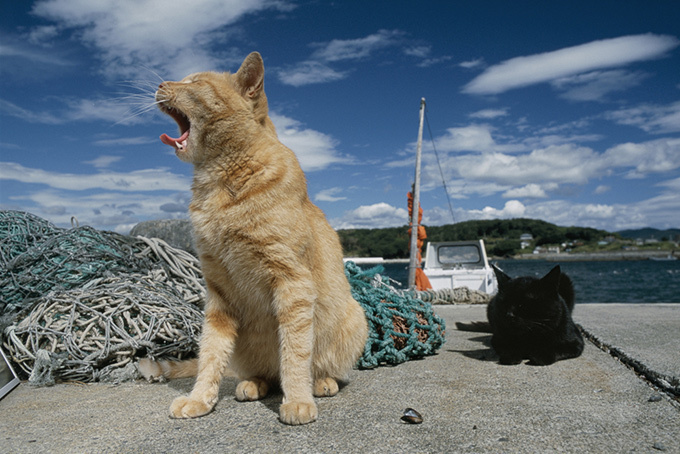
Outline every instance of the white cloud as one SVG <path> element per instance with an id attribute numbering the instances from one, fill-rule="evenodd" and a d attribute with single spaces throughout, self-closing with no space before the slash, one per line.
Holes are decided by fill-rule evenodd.
<path id="1" fill-rule="evenodd" d="M 590 148 L 571 145 L 561 145 L 534 150 L 529 153 L 515 156 L 499 153 L 472 154 L 456 157 L 454 162 L 459 174 L 468 179 L 480 181 L 490 181 L 498 184 L 519 185 L 534 183 L 586 183 L 588 179 L 600 173 L 601 168 L 592 164 L 597 161 L 598 155 Z"/>
<path id="2" fill-rule="evenodd" d="M 680 138 L 669 138 L 639 143 L 629 143 L 621 144 L 606 150 L 602 158 L 603 162 L 610 167 L 615 167 L 632 168 L 629 177 L 638 177 L 646 175 L 650 173 L 658 173 L 667 172 L 675 169 L 680 168 Z"/>
<path id="3" fill-rule="evenodd" d="M 649 133 L 658 134 L 671 133 L 680 131 L 680 100 L 668 105 L 652 105 L 646 104 L 631 108 L 626 108 L 615 111 L 611 111 L 604 114 L 604 118 L 614 121 L 619 124 L 635 126 Z"/>
<path id="4" fill-rule="evenodd" d="M 312 59 L 330 62 L 345 60 L 354 60 L 366 58 L 372 53 L 376 51 L 396 44 L 405 33 L 397 30 L 381 30 L 376 33 L 362 38 L 343 40 L 336 39 L 326 43 L 321 43 L 313 44 L 317 49 L 312 55 Z"/>
<path id="5" fill-rule="evenodd" d="M 642 72 L 632 72 L 624 70 L 613 70 L 609 71 L 596 71 L 588 73 L 565 77 L 551 81 L 551 85 L 558 90 L 562 92 L 561 97 L 575 101 L 598 101 L 602 100 L 610 93 L 620 91 L 624 91 L 639 84 L 650 75 Z"/>
<path id="6" fill-rule="evenodd" d="M 603 151 L 597 151 L 591 147 L 581 146 L 577 142 L 594 141 L 601 139 L 596 135 L 582 135 L 568 136 L 552 135 L 531 137 L 519 143 L 500 143 L 495 139 L 492 128 L 485 125 L 472 125 L 468 127 L 451 128 L 442 136 L 435 138 L 439 159 L 438 163 L 430 149 L 423 155 L 422 170 L 422 191 L 429 191 L 441 188 L 442 172 L 451 198 L 464 199 L 474 195 L 484 197 L 498 195 L 510 199 L 545 198 L 563 185 L 585 185 L 594 179 L 615 174 L 625 175 L 629 178 L 641 178 L 653 173 L 671 173 L 680 167 L 680 138 L 668 138 L 645 142 L 620 144 Z M 407 158 L 385 164 L 386 168 L 412 167 L 414 163 L 411 150 Z M 518 140 L 511 136 L 502 138 L 510 142 Z M 608 187 L 602 187 L 595 193 L 602 194 Z"/>
<path id="7" fill-rule="evenodd" d="M 107 168 L 112 164 L 121 160 L 123 158 L 120 156 L 102 155 L 90 161 L 84 161 L 85 164 L 89 164 L 99 169 Z"/>
<path id="8" fill-rule="evenodd" d="M 345 164 L 350 162 L 350 159 L 342 156 L 336 150 L 337 141 L 328 135 L 311 129 L 305 129 L 300 122 L 291 118 L 278 114 L 272 113 L 270 116 L 277 130 L 278 136 L 281 142 L 289 148 L 294 151 L 304 171 L 312 171 L 321 170 L 335 164 L 341 163 Z"/>
<path id="9" fill-rule="evenodd" d="M 408 211 L 403 208 L 396 208 L 384 202 L 380 202 L 372 205 L 364 205 L 350 211 L 345 212 L 341 218 L 337 219 L 332 219 L 329 221 L 334 228 L 339 229 L 372 228 L 394 227 L 408 224 Z"/>
<path id="10" fill-rule="evenodd" d="M 218 68 L 222 60 L 221 56 L 210 51 L 207 45 L 208 37 L 224 31 L 227 26 L 232 25 L 248 14 L 267 9 L 290 9 L 283 0 L 193 0 L 189 6 L 184 0 L 148 0 L 126 1 L 109 0 L 91 1 L 65 0 L 45 0 L 35 4 L 32 13 L 53 22 L 62 30 L 75 29 L 75 36 L 98 49 L 107 74 L 128 74 L 134 65 L 144 65 L 159 69 L 175 78 L 180 78 L 191 72 Z"/>
<path id="11" fill-rule="evenodd" d="M 550 183 L 541 185 L 531 183 L 524 186 L 510 189 L 501 195 L 505 198 L 547 198 L 546 190 L 551 191 L 557 189 L 558 185 L 554 183 Z"/>
<path id="12" fill-rule="evenodd" d="M 523 144 L 506 141 L 506 143 L 499 143 L 493 138 L 492 134 L 496 129 L 488 124 L 472 124 L 472 125 L 461 127 L 448 128 L 445 134 L 434 139 L 435 145 L 438 151 L 447 152 L 473 151 L 482 152 L 509 152 L 526 151 L 527 147 Z M 428 143 L 424 143 L 424 149 L 430 149 L 431 145 Z M 412 144 L 413 149 L 415 150 L 415 144 Z"/>
<path id="13" fill-rule="evenodd" d="M 49 43 L 53 39 L 59 35 L 59 30 L 57 26 L 51 25 L 45 26 L 39 26 L 29 31 L 28 36 L 28 41 L 33 44 L 40 44 Z"/>
<path id="14" fill-rule="evenodd" d="M 23 108 L 11 102 L 0 99 L 0 111 L 8 115 L 31 123 L 54 124 L 60 124 L 65 122 L 63 118 L 47 112 L 34 112 Z"/>
<path id="15" fill-rule="evenodd" d="M 660 58 L 680 44 L 677 38 L 666 35 L 644 34 L 595 41 L 546 53 L 513 58 L 492 66 L 463 87 L 464 93 L 485 95 L 498 94 L 513 89 L 550 81 L 600 69 L 624 66 L 634 62 Z"/>
<path id="16" fill-rule="evenodd" d="M 488 206 L 481 210 L 470 210 L 468 213 L 471 219 L 479 219 L 483 220 L 490 219 L 502 219 L 523 217 L 525 215 L 526 209 L 525 205 L 519 201 L 515 200 L 508 200 L 502 209 L 498 209 Z"/>
<path id="17" fill-rule="evenodd" d="M 57 107 L 51 111 L 28 110 L 8 101 L 0 99 L 0 111 L 8 115 L 30 123 L 34 123 L 55 125 L 68 123 L 74 121 L 82 121 L 86 122 L 97 121 L 103 121 L 113 124 L 130 124 L 140 120 L 130 113 L 130 105 L 125 100 L 69 99 L 53 99 L 49 107 Z"/>
<path id="18" fill-rule="evenodd" d="M 604 185 L 600 185 L 596 187 L 596 189 L 592 192 L 597 195 L 603 194 L 608 192 L 612 189 L 610 186 Z"/>
<path id="19" fill-rule="evenodd" d="M 468 116 L 472 118 L 489 119 L 506 116 L 508 115 L 508 111 L 507 107 L 502 109 L 484 109 L 473 113 Z"/>
<path id="20" fill-rule="evenodd" d="M 431 51 L 431 46 L 419 45 L 421 46 L 411 46 L 404 49 L 404 54 L 410 56 L 421 58 L 427 58 Z"/>
<path id="21" fill-rule="evenodd" d="M 331 68 L 327 65 L 323 63 L 315 61 L 305 61 L 292 66 L 278 70 L 277 73 L 280 81 L 285 84 L 297 87 L 307 85 L 319 83 L 325 83 L 343 79 L 349 74 L 347 71 L 337 71 Z"/>
<path id="22" fill-rule="evenodd" d="M 579 134 L 571 135 L 549 134 L 543 134 L 525 138 L 522 142 L 526 147 L 528 149 L 545 148 L 551 146 L 570 144 L 574 144 L 584 142 L 592 142 L 601 140 L 603 136 L 596 134 Z"/>
<path id="23" fill-rule="evenodd" d="M 462 62 L 458 65 L 466 69 L 473 69 L 485 65 L 484 59 L 480 58 L 478 59 Z"/>
<path id="24" fill-rule="evenodd" d="M 144 145 L 153 143 L 157 143 L 159 139 L 157 137 L 142 136 L 138 137 L 124 137 L 108 139 L 101 139 L 92 143 L 97 146 L 114 147 L 125 146 Z"/>
<path id="25" fill-rule="evenodd" d="M 347 61 L 366 59 L 377 51 L 399 44 L 404 33 L 397 30 L 381 30 L 376 33 L 362 38 L 343 40 L 336 39 L 328 42 L 311 44 L 316 49 L 312 54 L 309 59 L 278 70 L 277 72 L 280 82 L 297 87 L 305 85 L 330 82 L 346 78 L 350 72 L 333 69 L 329 64 Z M 411 53 L 423 53 L 425 48 L 409 48 Z"/>
<path id="26" fill-rule="evenodd" d="M 12 42 L 16 39 L 10 36 L 3 35 L 0 36 L 2 43 L 0 47 L 0 55 L 6 63 L 12 58 L 20 60 L 24 63 L 29 62 L 35 64 L 68 67 L 75 63 L 61 56 L 53 50 L 48 50 L 33 46 L 29 46 L 21 42 Z M 30 35 L 27 40 L 32 41 Z"/>
<path id="27" fill-rule="evenodd" d="M 339 197 L 335 195 L 343 192 L 343 188 L 339 187 L 332 187 L 334 188 L 329 188 L 321 191 L 316 194 L 314 198 L 315 201 L 334 202 L 348 199 L 346 197 Z"/>
<path id="28" fill-rule="evenodd" d="M 92 174 L 76 174 L 51 172 L 35 168 L 28 168 L 16 163 L 8 162 L 0 162 L 0 180 L 12 180 L 24 183 L 41 184 L 53 188 L 77 191 L 97 189 L 127 192 L 143 192 L 168 190 L 173 191 L 188 191 L 190 187 L 190 178 L 172 173 L 163 168 L 138 170 L 125 173 L 111 172 L 103 172 Z"/>
<path id="29" fill-rule="evenodd" d="M 48 189 L 48 190 L 32 192 L 11 199 L 21 203 L 21 207 L 3 206 L 0 209 L 18 209 L 25 210 L 50 221 L 61 227 L 70 227 L 72 216 L 81 225 L 90 225 L 98 229 L 111 230 L 121 233 L 127 234 L 133 226 L 144 220 L 153 219 L 186 218 L 189 193 L 151 193 L 117 192 L 91 193 L 77 193 Z M 174 206 L 176 210 L 167 210 Z"/>
<path id="30" fill-rule="evenodd" d="M 494 150 L 497 144 L 491 135 L 492 128 L 486 125 L 472 125 L 465 127 L 451 128 L 447 129 L 447 134 L 436 139 L 435 144 L 438 151 L 448 152 L 449 151 L 489 151 Z"/>
<path id="31" fill-rule="evenodd" d="M 442 57 L 426 58 L 424 59 L 417 64 L 418 67 L 425 68 L 441 63 L 448 61 L 449 61 L 453 58 L 450 56 L 440 56 Z"/>
<path id="32" fill-rule="evenodd" d="M 656 185 L 658 186 L 665 187 L 670 189 L 672 191 L 677 191 L 677 193 L 680 193 L 680 177 L 674 179 L 661 182 Z"/>

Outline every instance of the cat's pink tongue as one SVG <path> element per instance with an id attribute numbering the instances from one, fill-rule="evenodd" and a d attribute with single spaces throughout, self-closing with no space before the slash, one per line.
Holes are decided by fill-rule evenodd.
<path id="1" fill-rule="evenodd" d="M 173 138 L 164 133 L 160 137 L 161 142 L 167 145 L 172 146 L 175 148 L 178 148 L 178 144 L 183 145 L 181 146 L 186 147 L 186 141 L 189 135 L 189 130 L 187 130 L 178 138 Z"/>

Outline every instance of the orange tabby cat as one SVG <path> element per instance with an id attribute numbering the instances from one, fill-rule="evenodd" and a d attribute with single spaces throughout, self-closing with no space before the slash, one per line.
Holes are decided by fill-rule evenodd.
<path id="1" fill-rule="evenodd" d="M 207 288 L 204 325 L 200 345 L 196 383 L 190 395 L 176 398 L 170 407 L 171 416 L 177 418 L 197 417 L 209 413 L 217 401 L 220 379 L 229 368 L 242 379 L 236 389 L 236 399 L 243 401 L 264 398 L 271 384 L 280 384 L 284 396 L 280 411 L 280 421 L 289 424 L 305 424 L 317 419 L 317 409 L 313 396 L 334 396 L 338 391 L 337 380 L 345 377 L 363 351 L 367 336 L 367 323 L 362 307 L 352 298 L 344 270 L 339 239 L 322 212 L 308 198 L 305 177 L 293 152 L 280 143 L 268 114 L 267 100 L 263 89 L 264 67 L 260 54 L 252 53 L 245 60 L 236 74 L 206 72 L 193 74 L 178 82 L 162 82 L 155 96 L 161 110 L 175 119 L 180 129 L 180 138 L 161 136 L 163 142 L 174 147 L 178 158 L 194 165 L 190 214 Z"/>

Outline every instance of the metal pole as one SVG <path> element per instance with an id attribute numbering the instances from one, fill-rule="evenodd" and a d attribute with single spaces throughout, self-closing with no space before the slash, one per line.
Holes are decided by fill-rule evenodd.
<path id="1" fill-rule="evenodd" d="M 425 98 L 422 98 L 420 105 L 420 119 L 416 155 L 415 178 L 413 193 L 413 204 L 411 220 L 411 231 L 410 254 L 409 273 L 408 284 L 410 289 L 415 288 L 415 281 L 416 269 L 421 266 L 417 259 L 418 254 L 417 241 L 419 222 L 418 222 L 420 190 L 420 173 L 421 163 L 422 143 L 425 103 Z"/>

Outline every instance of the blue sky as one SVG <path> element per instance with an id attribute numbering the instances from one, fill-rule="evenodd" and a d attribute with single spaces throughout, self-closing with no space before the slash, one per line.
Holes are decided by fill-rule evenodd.
<path id="1" fill-rule="evenodd" d="M 465 220 L 528 217 L 565 225 L 588 226 L 612 231 L 650 226 L 662 229 L 680 226 L 680 1 L 477 1 L 473 2 L 202 0 L 191 1 L 157 0 L 49 0 L 3 2 L 0 13 L 0 209 L 26 210 L 66 227 L 74 215 L 81 224 L 127 233 L 138 221 L 187 217 L 192 170 L 158 139 L 163 132 L 176 136 L 176 124 L 153 107 L 153 93 L 161 80 L 176 80 L 198 70 L 236 71 L 246 54 L 257 49 L 265 60 L 265 87 L 280 140 L 295 151 L 307 176 L 310 198 L 323 209 L 335 229 L 406 225 L 406 194 L 413 180 L 420 99 L 428 101 L 423 149 L 423 224 L 438 225 Z M 452 216 L 442 182 L 437 155 L 453 207 Z"/>

